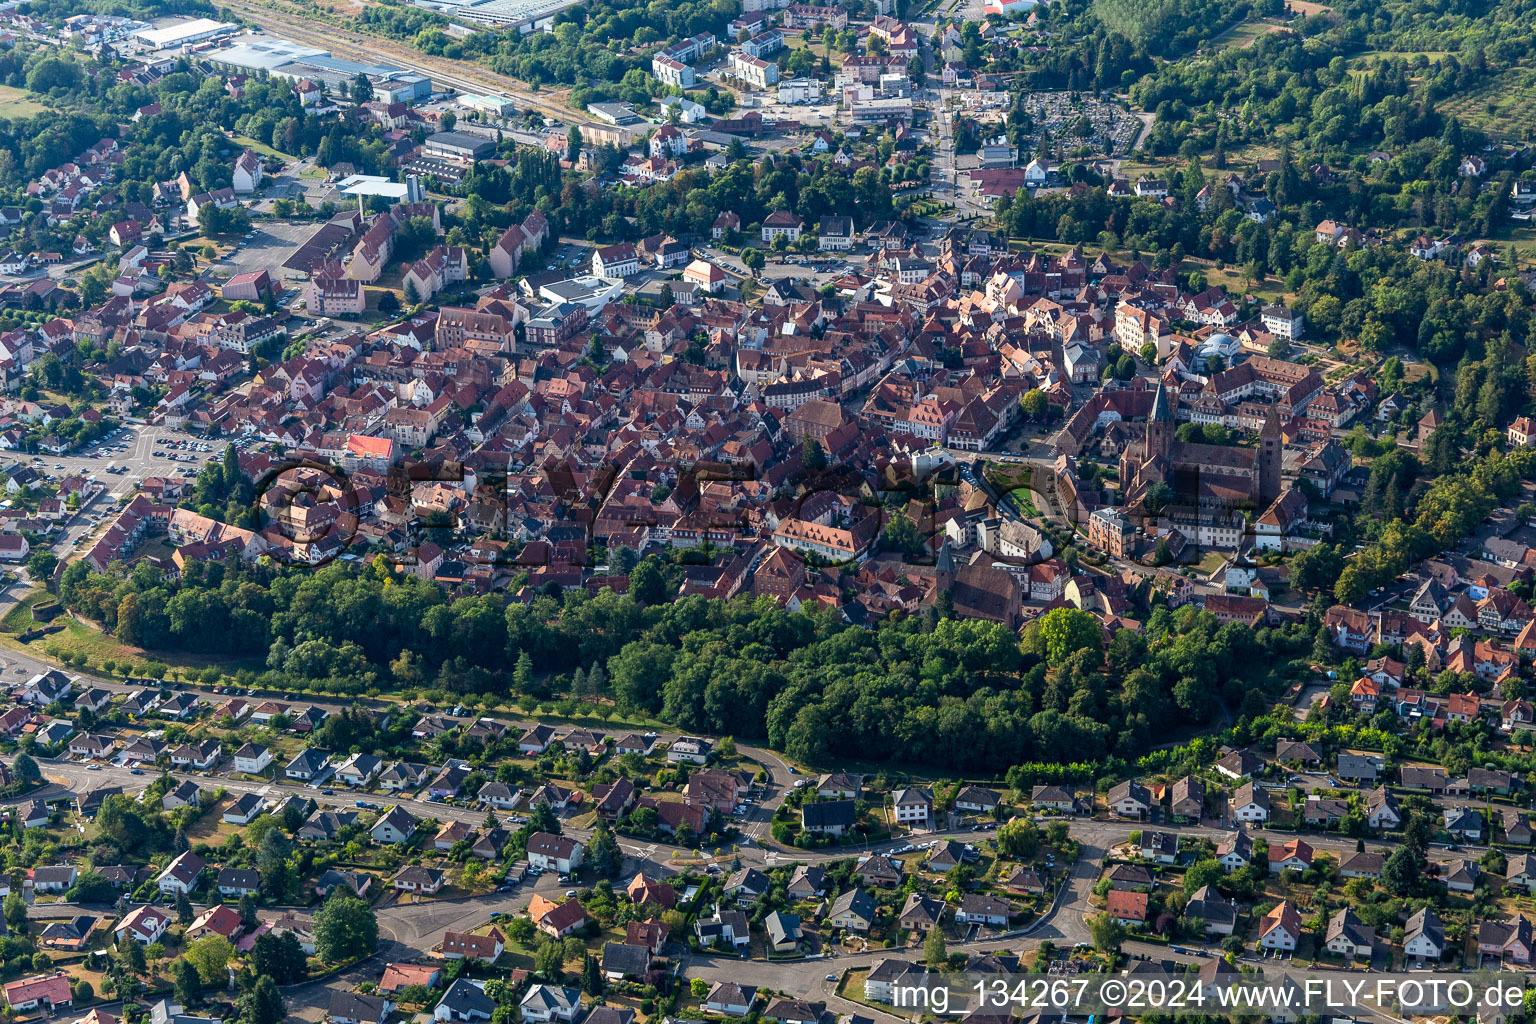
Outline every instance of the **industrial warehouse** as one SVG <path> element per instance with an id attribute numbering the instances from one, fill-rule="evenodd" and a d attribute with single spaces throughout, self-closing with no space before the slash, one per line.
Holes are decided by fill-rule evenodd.
<path id="1" fill-rule="evenodd" d="M 345 83 L 349 85 L 359 73 L 365 75 L 373 84 L 375 98 L 383 102 L 415 103 L 428 98 L 433 90 L 430 77 L 386 64 L 368 64 L 336 58 L 325 50 L 263 35 L 249 34 L 234 39 L 231 45 L 204 53 L 203 58 L 216 67 L 251 74 L 265 72 L 274 77 L 321 82 L 334 93 Z"/>

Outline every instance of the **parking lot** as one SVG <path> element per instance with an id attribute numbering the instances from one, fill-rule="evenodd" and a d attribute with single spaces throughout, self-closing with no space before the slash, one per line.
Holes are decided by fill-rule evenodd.
<path id="1" fill-rule="evenodd" d="M 315 231 L 315 225 L 308 223 L 287 223 L 262 222 L 253 225 L 251 232 L 239 241 L 234 249 L 213 265 L 205 275 L 212 280 L 224 280 L 237 274 L 266 270 L 275 281 L 280 277 L 279 268 L 292 252 Z"/>

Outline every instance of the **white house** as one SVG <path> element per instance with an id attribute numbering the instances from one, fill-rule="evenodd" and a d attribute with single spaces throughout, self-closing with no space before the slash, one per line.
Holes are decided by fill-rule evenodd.
<path id="1" fill-rule="evenodd" d="M 566 836 L 557 836 L 549 833 L 539 832 L 528 837 L 526 855 L 530 867 L 542 870 L 554 870 L 567 875 L 583 863 L 585 848 L 579 841 Z"/>
<path id="2" fill-rule="evenodd" d="M 166 912 L 157 907 L 147 904 L 135 908 L 126 915 L 114 931 L 116 941 L 120 943 L 127 937 L 144 945 L 148 945 L 161 939 L 171 923 L 171 918 Z"/>
<path id="3" fill-rule="evenodd" d="M 896 790 L 892 796 L 892 801 L 896 823 L 915 829 L 931 827 L 934 798 L 926 789 L 915 788 Z"/>
<path id="4" fill-rule="evenodd" d="M 1229 809 L 1236 821 L 1253 823 L 1266 821 L 1270 811 L 1269 791 L 1257 787 L 1250 781 L 1239 788 L 1230 800 Z"/>
<path id="5" fill-rule="evenodd" d="M 234 753 L 234 766 L 236 771 L 248 774 L 259 774 L 272 764 L 273 759 L 270 750 L 264 746 L 252 743 L 247 743 Z"/>
<path id="6" fill-rule="evenodd" d="M 1259 944 L 1262 948 L 1283 951 L 1294 951 L 1299 943 L 1302 931 L 1302 920 L 1300 914 L 1292 903 L 1287 900 L 1281 902 L 1261 919 L 1259 931 Z"/>
<path id="7" fill-rule="evenodd" d="M 173 895 L 178 892 L 189 894 L 196 886 L 198 880 L 207 865 L 204 859 L 191 851 L 187 851 L 182 853 L 169 863 L 157 878 L 157 886 L 162 895 Z"/>
<path id="8" fill-rule="evenodd" d="M 237 194 L 245 194 L 253 192 L 262 184 L 264 170 L 261 158 L 250 149 L 245 149 L 237 160 L 232 175 L 232 187 Z"/>
<path id="9" fill-rule="evenodd" d="M 638 273 L 640 267 L 637 253 L 633 243 L 624 242 L 596 249 L 592 259 L 592 269 L 595 276 L 608 280 L 615 280 Z"/>
<path id="10" fill-rule="evenodd" d="M 375 824 L 370 833 L 374 841 L 386 845 L 392 845 L 406 841 L 414 834 L 418 826 L 417 820 L 408 812 L 396 805 L 391 807 Z"/>
<path id="11" fill-rule="evenodd" d="M 582 1014 L 582 994 L 578 989 L 553 986 L 542 984 L 534 984 L 520 1001 L 522 1021 L 537 1024 L 551 1024 L 556 1021 L 569 1024 Z"/>

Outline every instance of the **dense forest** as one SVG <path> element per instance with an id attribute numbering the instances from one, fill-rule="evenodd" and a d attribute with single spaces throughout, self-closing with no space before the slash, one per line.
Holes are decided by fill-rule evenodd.
<path id="1" fill-rule="evenodd" d="M 835 611 L 789 612 L 766 600 L 672 599 L 664 577 L 676 568 L 647 558 L 633 570 L 634 589 L 654 602 L 614 594 L 541 596 L 527 605 L 492 596 L 452 599 L 433 583 L 398 576 L 381 558 L 360 572 L 338 564 L 316 572 L 264 564 L 194 564 L 178 582 L 143 564 L 126 574 L 99 575 L 78 561 L 65 570 L 59 590 L 63 602 L 135 646 L 263 658 L 267 669 L 242 675 L 275 687 L 302 686 L 342 693 L 429 688 L 452 694 L 495 694 L 528 709 L 573 695 L 659 718 L 679 728 L 760 739 L 798 758 L 819 762 L 827 755 L 946 764 L 961 770 L 998 772 L 1018 762 L 1059 760 L 1063 750 L 1084 761 L 1139 755 L 1160 735 L 1222 715 L 1262 713 L 1287 680 L 1304 671 L 1316 634 L 1308 625 L 1256 630 L 1218 623 L 1194 610 L 1151 610 L 1145 637 L 1121 630 L 1103 650 L 1100 627 L 1088 614 L 1069 609 L 1052 612 L 1020 638 L 996 623 L 948 619 L 940 609 L 866 629 L 847 625 Z"/>

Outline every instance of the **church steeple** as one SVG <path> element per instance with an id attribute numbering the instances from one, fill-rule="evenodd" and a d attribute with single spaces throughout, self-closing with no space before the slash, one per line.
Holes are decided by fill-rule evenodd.
<path id="1" fill-rule="evenodd" d="M 1146 454 L 1148 459 L 1166 457 L 1171 449 L 1174 418 L 1172 406 L 1163 384 L 1160 379 L 1156 386 L 1152 407 L 1148 420 L 1146 438 Z"/>
<path id="2" fill-rule="evenodd" d="M 1174 418 L 1165 387 L 1162 381 L 1158 380 L 1154 394 L 1153 406 L 1149 417 L 1149 421 L 1172 423 Z"/>
<path id="3" fill-rule="evenodd" d="M 1280 496 L 1282 487 L 1283 437 L 1277 407 L 1271 405 L 1260 432 L 1258 460 L 1258 498 L 1266 506 Z"/>

